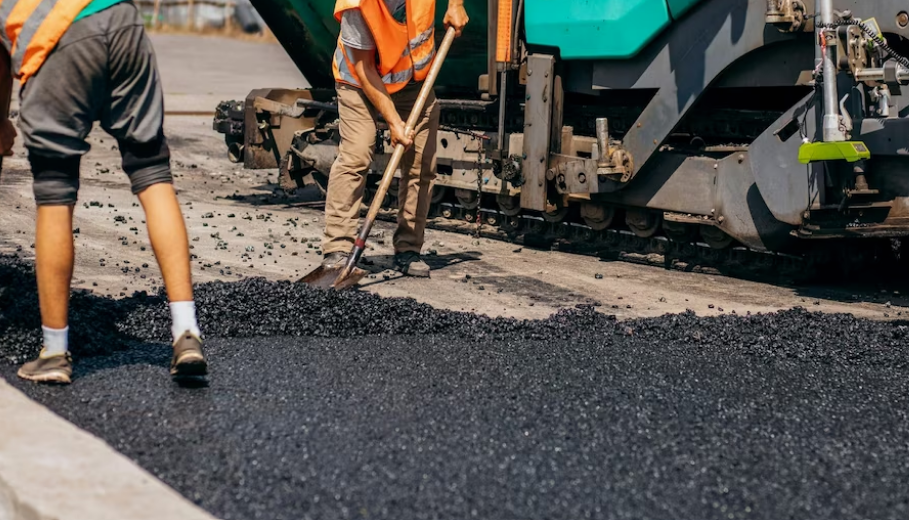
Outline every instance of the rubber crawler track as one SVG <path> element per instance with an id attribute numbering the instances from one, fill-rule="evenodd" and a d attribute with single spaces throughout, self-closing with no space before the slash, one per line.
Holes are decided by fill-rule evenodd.
<path id="1" fill-rule="evenodd" d="M 551 222 L 532 212 L 524 212 L 511 218 L 495 208 L 495 201 L 479 207 L 479 227 L 477 223 L 478 209 L 468 209 L 456 202 L 443 201 L 431 205 L 427 224 L 429 228 L 509 242 L 530 247 L 555 250 L 676 270 L 726 275 L 738 278 L 785 284 L 804 283 L 858 276 L 878 278 L 891 275 L 898 267 L 890 240 L 862 240 L 860 249 L 855 247 L 856 241 L 814 241 L 805 244 L 812 248 L 800 254 L 791 254 L 757 251 L 735 243 L 726 249 L 715 249 L 703 242 L 678 242 L 662 235 L 642 239 L 629 230 L 615 227 L 600 231 L 592 229 L 571 212 L 561 222 Z M 393 223 L 396 218 L 396 198 L 388 195 L 377 218 Z"/>

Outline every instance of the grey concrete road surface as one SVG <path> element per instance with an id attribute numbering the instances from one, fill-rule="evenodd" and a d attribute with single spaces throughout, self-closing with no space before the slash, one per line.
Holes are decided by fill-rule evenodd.
<path id="1" fill-rule="evenodd" d="M 799 306 L 830 312 L 846 312 L 873 318 L 902 317 L 908 301 L 888 287 L 849 289 L 838 287 L 782 287 L 711 275 L 670 271 L 661 268 L 525 248 L 501 242 L 432 230 L 427 232 L 426 248 L 438 251 L 432 281 L 378 277 L 366 281 L 364 289 L 387 296 L 410 296 L 442 308 L 471 310 L 486 314 L 533 318 L 544 317 L 565 306 L 593 302 L 621 317 L 651 316 L 693 310 L 701 315 L 771 311 Z M 203 116 L 169 116 L 165 125 L 173 153 L 173 167 L 192 238 L 196 280 L 235 279 L 245 276 L 263 276 L 273 279 L 296 279 L 317 265 L 323 214 L 313 194 L 302 194 L 293 199 L 276 196 L 276 171 L 249 171 L 228 161 L 221 136 L 212 131 L 210 118 Z M 83 159 L 81 197 L 76 216 L 78 254 L 75 286 L 115 296 L 159 285 L 160 280 L 136 200 L 129 192 L 114 141 L 98 129 L 91 136 L 92 151 Z M 251 89 L 265 87 L 303 87 L 307 83 L 280 45 L 184 35 L 152 34 L 164 83 L 168 110 L 196 112 L 212 110 L 220 100 L 244 98 Z M 0 212 L 0 251 L 32 254 L 34 209 L 25 153 L 20 144 L 15 157 L 6 160 L 0 182 L 0 206 L 16 210 Z M 380 222 L 371 254 L 380 267 L 387 264 L 393 226 Z"/>
<path id="2" fill-rule="evenodd" d="M 213 111 L 219 101 L 236 98 L 243 99 L 248 92 L 254 89 L 270 87 L 305 88 L 310 86 L 280 45 L 257 42 L 242 41 L 218 37 L 205 37 L 183 34 L 151 34 L 167 97 L 166 110 L 183 112 Z"/>
<path id="3" fill-rule="evenodd" d="M 363 289 L 387 296 L 409 296 L 442 308 L 525 318 L 544 318 L 561 307 L 598 302 L 603 310 L 621 317 L 653 316 L 693 310 L 700 315 L 773 311 L 797 306 L 883 319 L 903 317 L 908 301 L 891 287 L 783 287 L 712 275 L 671 271 L 656 267 L 519 247 L 511 244 L 429 229 L 425 248 L 436 250 L 432 280 L 401 279 L 392 273 L 366 280 Z M 228 161 L 221 136 L 212 131 L 209 116 L 169 116 L 165 125 L 173 153 L 173 167 L 191 236 L 197 281 L 255 276 L 295 280 L 317 265 L 323 212 L 314 193 L 304 193 L 288 199 L 277 189 L 274 170 L 250 171 Z M 149 289 L 161 283 L 138 206 L 121 171 L 115 142 L 98 129 L 89 137 L 93 149 L 83 160 L 80 202 L 76 212 L 77 246 L 76 287 L 116 296 Z M 165 85 L 167 107 L 192 112 L 211 110 L 222 99 L 244 99 L 249 90 L 265 86 L 298 87 L 307 83 L 279 45 L 183 35 L 152 35 Z M 0 182 L 0 206 L 16 210 L 0 212 L 0 251 L 32 254 L 34 208 L 25 153 L 20 144 L 15 157 L 6 160 Z M 392 224 L 379 223 L 370 255 L 380 267 L 390 265 Z"/>
<path id="4" fill-rule="evenodd" d="M 425 248 L 438 251 L 430 260 L 435 268 L 431 280 L 403 279 L 390 272 L 363 281 L 365 290 L 388 296 L 408 296 L 441 308 L 525 318 L 543 318 L 563 307 L 584 303 L 600 303 L 603 310 L 621 317 L 654 316 L 693 310 L 700 315 L 773 311 L 797 306 L 878 318 L 902 316 L 902 295 L 876 288 L 853 291 L 835 287 L 784 287 L 707 274 L 672 271 L 663 268 L 520 247 L 513 244 L 429 229 Z M 196 281 L 233 280 L 248 276 L 295 280 L 318 265 L 323 214 L 315 193 L 303 193 L 289 199 L 276 189 L 276 171 L 250 171 L 229 162 L 220 136 L 211 130 L 211 120 L 204 117 L 169 117 L 166 127 L 173 153 L 174 172 L 190 233 Z M 113 140 L 97 130 L 90 138 L 92 150 L 83 160 L 81 192 L 75 220 L 77 250 L 76 287 L 116 296 L 156 287 L 162 282 L 146 235 L 141 208 L 129 191 Z M 0 185 L 0 205 L 11 210 L 0 212 L 0 251 L 32 255 L 34 212 L 30 176 L 22 149 L 5 161 Z M 380 267 L 390 266 L 392 223 L 380 222 L 368 256 Z"/>

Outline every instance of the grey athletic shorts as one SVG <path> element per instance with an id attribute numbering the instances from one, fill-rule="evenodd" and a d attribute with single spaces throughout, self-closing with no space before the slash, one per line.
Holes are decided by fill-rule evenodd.
<path id="1" fill-rule="evenodd" d="M 77 202 L 80 159 L 90 148 L 85 139 L 96 121 L 118 142 L 123 168 L 130 179 L 133 193 L 137 194 L 153 184 L 172 182 L 169 151 L 163 131 L 164 106 L 162 89 L 153 48 L 145 33 L 142 19 L 134 3 L 123 2 L 73 23 L 48 57 L 36 75 L 28 80 L 21 94 L 19 126 L 29 157 L 34 178 L 34 193 L 38 205 L 71 205 Z"/>

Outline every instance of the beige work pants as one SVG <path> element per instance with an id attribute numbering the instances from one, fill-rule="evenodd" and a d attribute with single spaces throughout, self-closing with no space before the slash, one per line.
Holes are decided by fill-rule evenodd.
<path id="1" fill-rule="evenodd" d="M 339 154 L 332 167 L 329 177 L 325 212 L 326 224 L 322 247 L 324 254 L 352 250 L 358 229 L 359 212 L 366 183 L 366 172 L 372 162 L 376 143 L 376 111 L 360 89 L 338 83 L 337 88 L 341 138 Z M 420 252 L 423 245 L 425 226 L 430 203 L 432 185 L 436 171 L 437 134 L 439 123 L 439 110 L 435 96 L 431 94 L 416 127 L 414 142 L 402 159 L 398 195 L 399 203 L 398 226 L 393 238 L 394 252 Z M 406 121 L 419 93 L 420 84 L 410 86 L 392 95 L 398 114 Z"/>

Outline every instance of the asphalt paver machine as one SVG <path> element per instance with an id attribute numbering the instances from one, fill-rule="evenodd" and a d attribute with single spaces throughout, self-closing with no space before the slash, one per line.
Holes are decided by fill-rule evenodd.
<path id="1" fill-rule="evenodd" d="M 442 107 L 437 181 L 433 192 L 433 215 L 493 225 L 509 233 L 547 233 L 581 242 L 599 243 L 628 238 L 649 247 L 688 243 L 713 251 L 734 249 L 803 255 L 837 246 L 852 257 L 866 245 L 909 235 L 909 95 L 902 90 L 909 82 L 909 4 L 894 0 L 466 0 L 470 21 L 463 37 L 457 40 L 435 87 Z M 280 168 L 283 186 L 324 185 L 337 150 L 337 117 L 331 68 L 339 27 L 333 16 L 333 2 L 326 0 L 253 0 L 255 7 L 312 86 L 306 89 L 265 88 L 251 92 L 245 100 L 219 105 L 214 128 L 224 133 L 231 158 L 251 168 Z M 382 135 L 373 167 L 377 181 L 393 149 Z M 393 188 L 383 204 L 392 209 L 396 203 Z"/>

